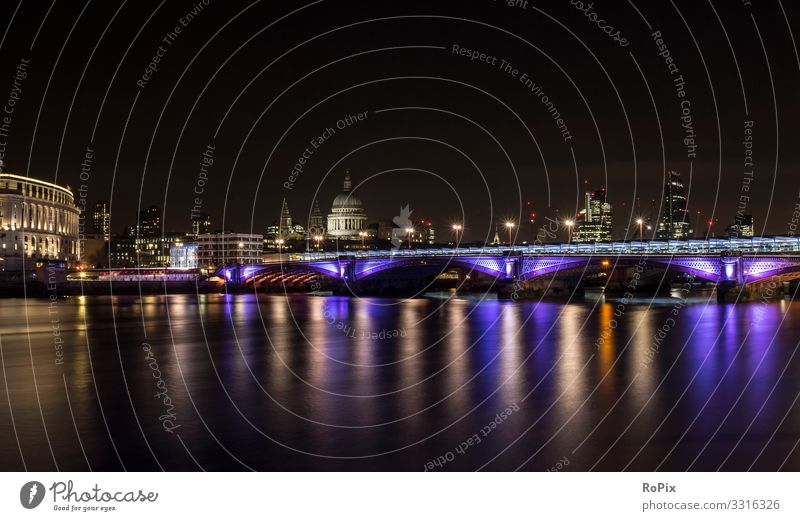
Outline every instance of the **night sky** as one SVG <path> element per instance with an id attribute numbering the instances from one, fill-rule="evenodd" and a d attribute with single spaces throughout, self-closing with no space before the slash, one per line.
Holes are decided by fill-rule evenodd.
<path id="1" fill-rule="evenodd" d="M 414 209 L 413 217 L 432 219 L 445 237 L 450 223 L 465 220 L 467 240 L 492 239 L 495 223 L 509 218 L 524 223 L 519 240 L 530 240 L 535 233 L 526 215 L 537 212 L 537 228 L 549 217 L 569 215 L 581 208 L 583 188 L 605 187 L 615 211 L 615 233 L 621 238 L 632 215 L 656 217 L 665 170 L 679 170 L 689 188 L 689 210 L 717 220 L 712 231 L 721 234 L 739 210 L 755 216 L 757 234 L 786 234 L 800 195 L 798 168 L 798 101 L 800 66 L 793 32 L 799 27 L 797 2 L 696 1 L 597 1 L 591 5 L 567 1 L 441 1 L 195 2 L 32 1 L 2 2 L 0 104 L 17 95 L 8 126 L 3 170 L 76 186 L 85 185 L 86 201 L 111 200 L 114 233 L 135 222 L 136 210 L 156 204 L 164 208 L 166 230 L 188 230 L 193 205 L 212 215 L 213 227 L 260 233 L 279 216 L 281 200 L 286 196 L 295 219 L 305 224 L 315 196 L 326 214 L 348 167 L 371 222 L 394 217 L 405 203 Z M 285 186 L 307 146 L 313 151 L 289 190 Z M 745 126 L 752 120 L 752 172 L 746 164 Z M 200 194 L 196 193 L 204 155 L 214 157 Z M 546 95 L 563 120 L 561 129 L 541 97 Z M 14 83 L 21 60 L 28 60 L 27 77 Z M 90 169 L 80 178 L 88 147 L 93 151 Z M 486 54 L 474 61 L 466 51 Z M 155 72 L 147 66 L 158 55 Z"/>

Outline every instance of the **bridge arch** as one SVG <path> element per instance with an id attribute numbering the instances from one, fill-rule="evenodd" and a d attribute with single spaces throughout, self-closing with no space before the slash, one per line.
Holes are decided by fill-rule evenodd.
<path id="1" fill-rule="evenodd" d="M 463 268 L 480 272 L 495 278 L 508 278 L 514 274 L 506 268 L 509 264 L 503 257 L 476 256 L 470 257 L 442 256 L 404 257 L 398 256 L 384 259 L 374 259 L 356 260 L 355 265 L 355 280 L 362 280 L 390 270 L 409 267 L 431 266 L 443 271 L 449 268 Z"/>
<path id="2" fill-rule="evenodd" d="M 225 267 L 218 269 L 215 275 L 236 284 L 252 284 L 272 275 L 302 272 L 336 278 L 341 278 L 341 267 L 337 261 L 311 263 L 305 262 L 292 261 L 288 262 L 258 265 L 249 265 Z"/>
<path id="3" fill-rule="evenodd" d="M 743 262 L 743 274 L 745 282 L 759 282 L 774 277 L 779 277 L 790 276 L 790 278 L 800 278 L 800 257 L 761 257 L 757 258 L 746 258 Z"/>

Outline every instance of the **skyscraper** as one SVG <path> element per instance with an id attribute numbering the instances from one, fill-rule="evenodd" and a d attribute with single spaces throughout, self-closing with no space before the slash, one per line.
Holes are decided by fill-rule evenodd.
<path id="1" fill-rule="evenodd" d="M 691 226 L 687 209 L 687 201 L 684 187 L 679 173 L 674 171 L 669 171 L 667 177 L 663 194 L 663 207 L 661 211 L 662 216 L 658 225 L 657 236 L 661 239 L 682 239 L 691 237 L 693 232 Z"/>
<path id="2" fill-rule="evenodd" d="M 92 213 L 92 224 L 94 233 L 102 235 L 104 240 L 108 242 L 110 235 L 110 221 L 109 202 L 102 200 L 95 202 Z"/>
<path id="3" fill-rule="evenodd" d="M 612 240 L 613 234 L 612 205 L 606 201 L 606 192 L 604 187 L 593 192 L 585 192 L 584 209 L 580 210 L 577 222 L 577 228 L 572 241 L 576 242 L 591 243 Z"/>

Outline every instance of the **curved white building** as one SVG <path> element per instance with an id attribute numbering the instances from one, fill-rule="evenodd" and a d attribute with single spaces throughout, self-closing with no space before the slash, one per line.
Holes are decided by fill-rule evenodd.
<path id="1" fill-rule="evenodd" d="M 329 238 L 340 240 L 360 240 L 359 232 L 365 231 L 367 227 L 367 216 L 364 210 L 362 201 L 352 191 L 352 183 L 348 171 L 345 176 L 343 187 L 343 192 L 336 196 L 333 202 L 331 212 L 328 216 L 327 223 L 327 234 Z"/>
<path id="2" fill-rule="evenodd" d="M 0 176 L 0 255 L 5 259 L 17 257 L 63 260 L 73 263 L 78 261 L 80 256 L 79 231 L 79 210 L 75 205 L 73 194 L 70 189 L 52 183 L 18 175 L 3 173 Z"/>

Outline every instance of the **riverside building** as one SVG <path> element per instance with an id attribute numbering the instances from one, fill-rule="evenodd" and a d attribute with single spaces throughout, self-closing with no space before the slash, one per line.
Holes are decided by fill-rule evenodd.
<path id="1" fill-rule="evenodd" d="M 206 269 L 214 269 L 221 266 L 234 264 L 243 265 L 260 263 L 262 259 L 263 243 L 263 235 L 228 232 L 220 232 L 222 233 L 203 234 L 198 237 L 197 242 L 198 246 L 197 259 L 199 267 Z"/>
<path id="2" fill-rule="evenodd" d="M 61 260 L 76 264 L 80 258 L 79 219 L 80 212 L 75 203 L 73 193 L 69 187 L 64 187 L 48 182 L 9 173 L 1 173 L 0 178 L 0 255 L 3 259 L 2 264 L 10 269 L 14 259 L 18 260 L 21 268 L 22 259 L 40 259 Z"/>

